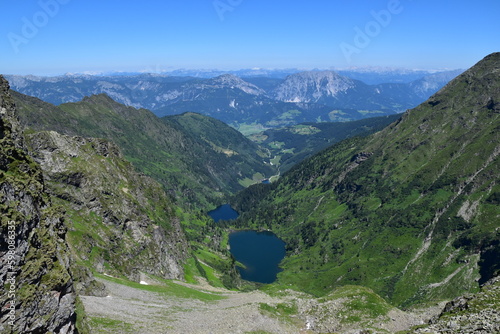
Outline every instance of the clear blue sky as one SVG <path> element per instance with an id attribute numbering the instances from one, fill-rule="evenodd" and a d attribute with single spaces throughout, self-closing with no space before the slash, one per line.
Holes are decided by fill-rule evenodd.
<path id="1" fill-rule="evenodd" d="M 15 0 L 0 2 L 0 74 L 32 74 L 47 75 L 88 71 L 146 71 L 155 72 L 181 68 L 234 69 L 258 67 L 269 68 L 336 68 L 372 66 L 430 69 L 455 68 L 468 68 L 491 52 L 500 51 L 500 0 L 452 1 L 424 0 L 177 0 Z M 378 23 L 373 12 L 380 14 Z"/>

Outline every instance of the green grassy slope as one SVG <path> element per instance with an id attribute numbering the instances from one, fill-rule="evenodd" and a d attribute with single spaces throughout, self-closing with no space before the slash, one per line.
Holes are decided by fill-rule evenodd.
<path id="1" fill-rule="evenodd" d="M 499 175 L 500 133 L 500 52 L 489 56 L 456 79 L 420 106 L 404 114 L 403 118 L 380 132 L 366 138 L 356 138 L 344 141 L 322 152 L 293 168 L 275 185 L 252 190 L 261 200 L 253 198 L 258 207 L 243 214 L 239 222 L 241 226 L 271 229 L 287 242 L 288 255 L 283 264 L 284 271 L 279 274 L 279 282 L 318 295 L 323 295 L 335 287 L 350 284 L 367 286 L 396 305 L 405 306 L 433 299 L 450 298 L 478 288 L 478 283 L 487 280 L 500 269 L 498 262 L 500 239 Z"/>
<path id="2" fill-rule="evenodd" d="M 248 179 L 252 180 L 255 175 L 263 175 L 268 177 L 276 172 L 273 167 L 267 163 L 269 156 L 267 151 L 263 149 L 258 145 L 249 140 L 239 132 L 216 119 L 192 112 L 188 112 L 180 115 L 163 117 L 162 121 L 190 137 L 193 142 L 202 143 L 201 148 L 192 153 L 200 159 L 205 159 L 214 155 L 212 151 L 217 153 L 217 159 L 213 158 L 212 161 L 214 170 L 213 177 L 219 179 L 219 184 L 230 183 L 231 186 L 230 191 L 234 193 L 242 189 L 241 186 Z M 234 180 L 238 181 L 237 185 Z"/>
<path id="3" fill-rule="evenodd" d="M 226 196 L 242 189 L 240 182 L 247 178 L 252 178 L 255 173 L 269 174 L 273 173 L 272 169 L 264 164 L 256 146 L 231 128 L 220 122 L 215 122 L 204 116 L 169 118 L 162 121 L 149 111 L 124 106 L 103 95 L 88 97 L 77 103 L 69 103 L 56 107 L 37 99 L 13 92 L 22 122 L 27 126 L 35 130 L 54 130 L 64 134 L 103 138 L 113 141 L 120 147 L 126 157 L 137 169 L 154 178 L 164 185 L 165 189 L 176 197 L 179 202 L 187 207 L 192 205 L 197 208 L 205 208 L 218 202 Z M 237 147 L 231 146 L 233 142 L 239 142 Z M 207 122 L 214 126 L 206 127 Z"/>

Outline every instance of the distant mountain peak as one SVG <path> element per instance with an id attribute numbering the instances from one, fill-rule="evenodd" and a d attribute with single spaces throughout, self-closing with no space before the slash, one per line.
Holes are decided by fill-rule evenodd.
<path id="1" fill-rule="evenodd" d="M 256 95 L 260 95 L 265 94 L 265 91 L 255 85 L 245 81 L 237 76 L 232 74 L 224 74 L 207 81 L 212 85 L 219 86 L 219 88 L 237 88 L 249 94 Z"/>
<path id="2" fill-rule="evenodd" d="M 340 93 L 345 92 L 355 86 L 355 82 L 351 79 L 340 75 L 333 71 L 307 71 L 289 75 L 281 85 L 277 87 L 274 94 L 276 98 L 281 101 L 288 102 L 306 103 L 317 102 L 323 97 L 335 97 Z"/>
<path id="3" fill-rule="evenodd" d="M 316 78 L 336 79 L 340 79 L 342 78 L 349 79 L 332 70 L 319 70 L 317 71 L 305 71 L 289 75 L 286 79 L 292 78 L 294 77 L 303 78 L 318 79 Z"/>

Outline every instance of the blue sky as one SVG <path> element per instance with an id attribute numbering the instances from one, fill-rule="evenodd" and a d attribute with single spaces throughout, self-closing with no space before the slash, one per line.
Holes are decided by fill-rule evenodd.
<path id="1" fill-rule="evenodd" d="M 288 68 L 337 68 L 375 66 L 427 69 L 468 68 L 491 52 L 500 51 L 500 0 L 455 1 L 417 0 L 207 0 L 24 0 L 0 2 L 0 73 L 52 75 L 70 72 L 101 71 L 165 71 L 182 68 L 192 69 Z"/>

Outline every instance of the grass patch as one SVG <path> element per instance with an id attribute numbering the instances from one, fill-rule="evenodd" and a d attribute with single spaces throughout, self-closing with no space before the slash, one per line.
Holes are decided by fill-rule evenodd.
<path id="1" fill-rule="evenodd" d="M 214 294 L 204 292 L 175 283 L 171 281 L 155 278 L 161 281 L 162 285 L 143 285 L 139 283 L 131 281 L 121 278 L 111 277 L 100 274 L 95 274 L 96 277 L 133 288 L 157 293 L 169 296 L 188 299 L 195 299 L 208 302 L 220 300 L 227 298 L 225 297 Z"/>
<path id="2" fill-rule="evenodd" d="M 285 322 L 289 322 L 293 323 L 292 317 L 298 314 L 298 306 L 294 303 L 279 303 L 274 306 L 264 303 L 259 303 L 259 309 L 262 314 L 271 316 Z"/>
<path id="3" fill-rule="evenodd" d="M 77 295 L 76 302 L 76 311 L 75 309 L 76 315 L 76 323 L 75 325 L 79 333 L 84 334 L 85 334 L 91 333 L 90 325 L 88 319 L 87 315 L 86 315 L 84 306 L 80 298 Z"/>
<path id="4" fill-rule="evenodd" d="M 315 134 L 321 132 L 321 130 L 313 126 L 300 124 L 291 128 L 291 132 L 295 134 L 304 135 L 310 135 Z"/>
<path id="5" fill-rule="evenodd" d="M 191 258 L 187 259 L 186 263 L 185 263 L 183 268 L 184 270 L 184 279 L 185 279 L 187 283 L 193 284 L 197 284 L 198 282 L 195 277 L 197 276 L 201 276 L 196 266 L 196 264 L 195 260 L 192 256 Z"/>
<path id="6" fill-rule="evenodd" d="M 263 174 L 259 173 L 255 173 L 252 178 L 253 179 L 247 178 L 241 179 L 238 181 L 240 185 L 241 185 L 246 188 L 254 184 L 262 182 L 265 178 L 265 177 Z"/>
<path id="7" fill-rule="evenodd" d="M 131 324 L 124 322 L 119 320 L 101 317 L 90 317 L 90 325 L 92 329 L 92 333 L 134 333 L 136 332 Z"/>
<path id="8" fill-rule="evenodd" d="M 275 166 L 280 164 L 281 158 L 281 156 L 280 155 L 276 155 L 273 159 L 270 160 L 271 164 Z"/>
<path id="9" fill-rule="evenodd" d="M 282 149 L 285 144 L 284 142 L 280 142 L 274 141 L 276 142 L 272 142 L 268 144 L 269 147 L 275 149 Z"/>
<path id="10" fill-rule="evenodd" d="M 245 136 L 248 136 L 254 134 L 259 133 L 267 129 L 261 124 L 259 123 L 241 123 L 234 127 Z"/>
<path id="11" fill-rule="evenodd" d="M 326 298 L 329 299 L 336 299 L 347 298 L 348 300 L 345 304 L 347 308 L 347 321 L 356 322 L 360 321 L 363 318 L 375 318 L 385 316 L 393 307 L 382 298 L 371 290 L 367 288 L 359 286 L 345 286 L 337 289 Z"/>

